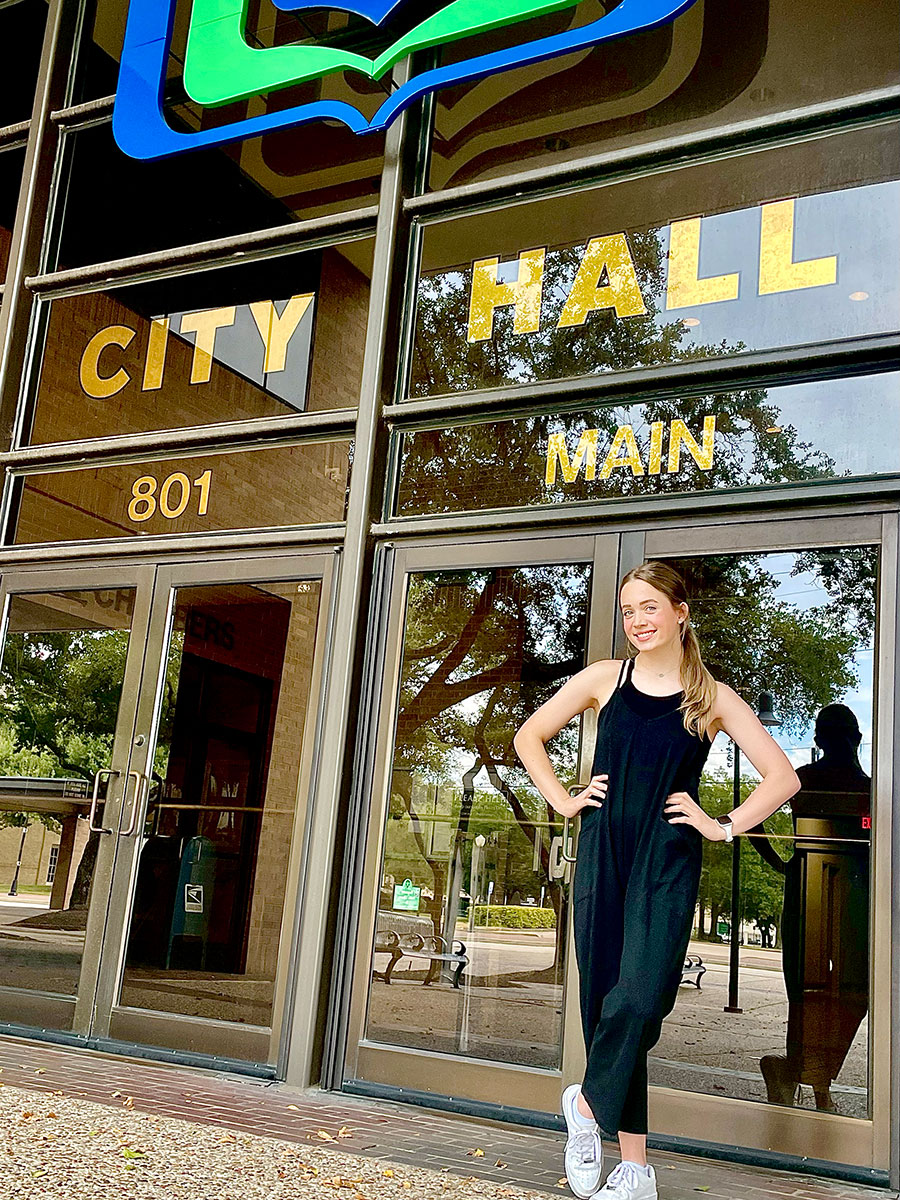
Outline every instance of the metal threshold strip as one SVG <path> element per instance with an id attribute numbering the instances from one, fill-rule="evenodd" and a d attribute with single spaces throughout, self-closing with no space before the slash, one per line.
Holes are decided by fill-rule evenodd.
<path id="1" fill-rule="evenodd" d="M 768 1169 L 786 1171 L 884 1188 L 889 1188 L 889 1173 L 884 1170 L 760 1150 L 750 1149 L 674 1136 L 649 1134 L 647 1140 L 648 1148 Z M 565 1119 L 560 1115 L 463 1098 L 432 1094 L 412 1089 L 398 1088 L 365 1080 L 346 1080 L 340 1089 L 348 1094 L 409 1104 L 481 1119 L 565 1133 Z"/>
<path id="2" fill-rule="evenodd" d="M 81 1036 L 67 1031 L 55 1031 L 4 1022 L 0 1022 L 0 1035 L 15 1037 L 69 1047 L 87 1049 L 113 1055 L 244 1075 L 259 1079 L 276 1080 L 276 1066 L 195 1052 L 186 1052 L 122 1041 L 106 1037 Z"/>

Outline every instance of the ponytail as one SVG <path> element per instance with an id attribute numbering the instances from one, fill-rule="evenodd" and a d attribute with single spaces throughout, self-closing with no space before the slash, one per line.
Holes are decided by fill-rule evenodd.
<path id="1" fill-rule="evenodd" d="M 683 659 L 680 671 L 685 694 L 679 710 L 684 714 L 684 728 L 700 737 L 705 736 L 712 719 L 712 710 L 716 696 L 716 683 L 702 661 L 699 643 L 688 616 L 682 626 Z"/>

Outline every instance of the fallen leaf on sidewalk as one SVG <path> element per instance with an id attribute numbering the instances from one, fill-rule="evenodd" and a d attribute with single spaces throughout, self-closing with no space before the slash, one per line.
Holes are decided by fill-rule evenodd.
<path id="1" fill-rule="evenodd" d="M 229 1142 L 233 1143 L 237 1140 L 234 1135 L 230 1134 L 226 1134 L 222 1136 L 218 1139 L 222 1142 Z"/>
<path id="2" fill-rule="evenodd" d="M 318 1130 L 316 1135 L 323 1140 L 332 1141 L 336 1139 L 331 1134 L 324 1130 Z"/>
<path id="3" fill-rule="evenodd" d="M 295 1111 L 299 1111 L 299 1106 L 298 1106 L 294 1104 L 290 1104 L 287 1106 L 288 1110 Z"/>
<path id="4" fill-rule="evenodd" d="M 708 1184 L 703 1186 L 698 1186 L 693 1189 L 694 1191 L 703 1192 L 709 1192 L 709 1188 Z"/>
<path id="5" fill-rule="evenodd" d="M 130 1109 L 134 1107 L 134 1100 L 132 1096 L 127 1096 L 123 1102 L 123 1106 Z"/>
<path id="6" fill-rule="evenodd" d="M 353 1131 L 346 1126 L 341 1126 L 336 1135 L 339 1138 L 344 1138 L 353 1136 Z"/>
<path id="7" fill-rule="evenodd" d="M 34 1070 L 35 1075 L 36 1074 L 42 1074 L 46 1073 L 44 1068 L 39 1068 Z"/>
<path id="8" fill-rule="evenodd" d="M 501 1160 L 498 1160 L 494 1163 L 495 1167 L 504 1168 L 508 1165 Z"/>
<path id="9" fill-rule="evenodd" d="M 467 1152 L 467 1156 L 481 1157 L 484 1156 L 484 1151 L 480 1148 L 476 1148 Z"/>

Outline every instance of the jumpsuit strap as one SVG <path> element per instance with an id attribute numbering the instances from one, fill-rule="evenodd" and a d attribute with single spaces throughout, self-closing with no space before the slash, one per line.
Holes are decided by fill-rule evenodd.
<path id="1" fill-rule="evenodd" d="M 625 658 L 622 663 L 617 681 L 616 690 L 618 690 L 622 685 L 634 661 L 633 658 Z"/>

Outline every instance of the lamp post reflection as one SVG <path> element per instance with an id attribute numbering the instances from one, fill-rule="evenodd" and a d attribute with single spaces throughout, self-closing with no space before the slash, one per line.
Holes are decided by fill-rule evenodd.
<path id="1" fill-rule="evenodd" d="M 732 841 L 731 918 L 729 957 L 729 977 L 728 1002 L 724 1008 L 724 1012 L 739 1013 L 743 1011 L 739 1004 L 739 971 L 741 912 L 741 866 L 742 840 L 739 835 Z M 773 696 L 767 692 L 760 692 L 757 717 L 764 726 L 774 727 L 780 724 L 773 710 Z M 741 759 L 739 746 L 732 741 L 733 757 L 733 810 L 741 803 Z"/>
<path id="2" fill-rule="evenodd" d="M 468 945 L 472 947 L 474 956 L 474 944 L 473 939 L 475 923 L 475 908 L 482 889 L 483 879 L 484 848 L 486 840 L 483 834 L 477 834 L 473 841 L 470 872 L 468 924 Z M 465 1053 L 469 1052 L 469 1034 L 471 987 L 471 979 L 464 981 L 462 1012 L 460 1023 L 459 1044 L 460 1051 Z"/>
<path id="3" fill-rule="evenodd" d="M 18 883 L 19 875 L 24 853 L 25 842 L 30 822 L 26 821 L 22 830 L 14 876 L 8 892 L 9 896 L 14 897 L 18 895 Z"/>

